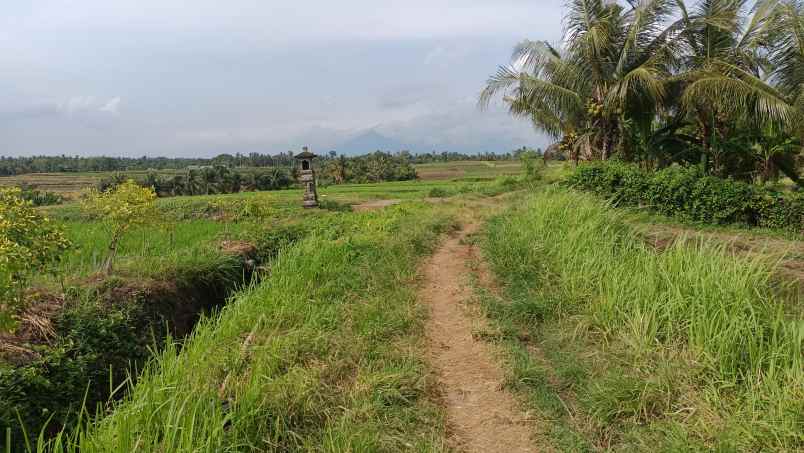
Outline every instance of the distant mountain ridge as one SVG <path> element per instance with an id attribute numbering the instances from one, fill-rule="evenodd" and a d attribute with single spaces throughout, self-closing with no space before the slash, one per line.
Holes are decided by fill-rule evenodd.
<path id="1" fill-rule="evenodd" d="M 417 147 L 412 143 L 404 143 L 400 141 L 382 134 L 374 129 L 370 129 L 355 136 L 337 145 L 334 150 L 340 154 L 351 155 L 358 155 L 370 153 L 379 150 L 389 152 L 396 152 L 404 150 L 414 151 Z"/>

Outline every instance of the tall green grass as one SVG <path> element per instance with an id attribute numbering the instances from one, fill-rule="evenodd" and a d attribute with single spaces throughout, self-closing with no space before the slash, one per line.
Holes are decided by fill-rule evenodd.
<path id="1" fill-rule="evenodd" d="M 485 249 L 496 273 L 502 278 L 514 300 L 513 305 L 496 307 L 499 317 L 520 326 L 541 326 L 533 329 L 548 344 L 552 325 L 561 325 L 563 330 L 571 329 L 573 340 L 589 346 L 588 357 L 604 356 L 594 364 L 617 371 L 585 370 L 601 379 L 570 379 L 581 403 L 607 437 L 618 431 L 615 425 L 629 417 L 634 431 L 644 430 L 644 424 L 656 429 L 650 435 L 704 448 L 792 451 L 804 447 L 804 321 L 784 311 L 786 302 L 774 291 L 769 263 L 730 255 L 723 248 L 705 242 L 679 241 L 664 251 L 654 250 L 638 238 L 617 211 L 582 194 L 552 189 L 530 196 L 521 207 L 493 220 L 488 227 Z M 582 369 L 584 350 L 564 356 L 547 354 L 560 369 L 564 360 L 578 360 Z M 552 344 L 561 348 L 561 340 Z"/>
<path id="2" fill-rule="evenodd" d="M 172 452 L 283 451 L 442 451 L 440 412 L 424 397 L 431 389 L 419 351 L 422 314 L 415 303 L 415 265 L 419 257 L 430 250 L 438 235 L 450 225 L 449 217 L 424 204 L 407 204 L 372 213 L 336 215 L 320 222 L 310 237 L 279 254 L 270 276 L 232 301 L 219 315 L 201 323 L 180 350 L 170 346 L 145 371 L 131 394 L 108 416 L 68 439 L 62 438 L 48 447 L 58 451 L 168 451 Z"/>

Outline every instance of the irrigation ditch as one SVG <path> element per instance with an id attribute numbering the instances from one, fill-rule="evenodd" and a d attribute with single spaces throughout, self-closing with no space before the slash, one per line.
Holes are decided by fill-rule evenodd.
<path id="1" fill-rule="evenodd" d="M 116 276 L 91 278 L 70 287 L 60 295 L 44 292 L 33 295 L 32 302 L 19 317 L 19 324 L 13 333 L 0 335 L 0 437 L 12 451 L 23 451 L 40 435 L 48 437 L 75 426 L 81 416 L 101 417 L 111 412 L 112 402 L 123 397 L 134 384 L 143 365 L 170 342 L 180 345 L 199 320 L 221 308 L 237 293 L 270 272 L 270 265 L 282 249 L 292 245 L 308 234 L 299 224 L 275 228 L 254 241 L 224 241 L 219 244 L 220 255 L 201 266 L 169 269 L 158 278 L 143 280 Z"/>

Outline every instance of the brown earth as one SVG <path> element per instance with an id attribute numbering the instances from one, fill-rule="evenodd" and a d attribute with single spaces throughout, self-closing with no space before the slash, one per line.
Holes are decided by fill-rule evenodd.
<path id="1" fill-rule="evenodd" d="M 462 305 L 474 296 L 468 278 L 471 274 L 470 263 L 475 260 L 472 247 L 463 240 L 477 229 L 477 223 L 472 223 L 446 241 L 429 260 L 423 270 L 424 283 L 418 297 L 431 312 L 426 326 L 427 356 L 443 391 L 443 403 L 446 409 L 450 445 L 463 452 L 499 452 L 512 453 L 537 451 L 531 440 L 532 423 L 519 409 L 513 396 L 504 389 L 504 375 L 489 345 L 474 338 L 473 329 L 484 325 L 482 318 L 470 316 Z"/>

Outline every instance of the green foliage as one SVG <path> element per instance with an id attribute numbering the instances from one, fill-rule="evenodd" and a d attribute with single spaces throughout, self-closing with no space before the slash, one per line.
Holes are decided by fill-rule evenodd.
<path id="1" fill-rule="evenodd" d="M 266 450 L 297 451 L 321 448 L 342 451 L 441 451 L 441 426 L 436 406 L 429 399 L 425 368 L 416 347 L 421 340 L 421 313 L 416 309 L 415 294 L 409 283 L 416 274 L 416 263 L 449 224 L 447 216 L 424 204 L 405 204 L 370 214 L 328 215 L 310 236 L 278 255 L 269 275 L 260 285 L 243 292 L 219 314 L 201 323 L 180 349 L 169 346 L 146 370 L 130 396 L 105 419 L 92 424 L 80 441 L 80 451 L 185 451 Z"/>
<path id="2" fill-rule="evenodd" d="M 50 345 L 38 347 L 39 359 L 0 372 L 0 430 L 12 428 L 15 447 L 22 451 L 23 429 L 30 435 L 36 436 L 48 422 L 45 432 L 48 438 L 65 428 L 74 428 L 82 409 L 94 415 L 97 407 L 104 414 L 108 403 L 123 396 L 136 381 L 138 373 L 155 351 L 161 350 L 169 338 L 168 334 L 183 337 L 202 314 L 223 305 L 231 293 L 242 286 L 253 271 L 242 258 L 219 254 L 206 262 L 170 269 L 163 269 L 159 281 L 136 282 L 115 278 L 106 280 L 96 287 L 74 288 L 73 296 L 54 320 L 55 336 Z M 265 231 L 253 257 L 260 264 L 267 264 L 278 255 L 279 251 L 302 238 L 307 231 L 289 226 Z"/>
<path id="3" fill-rule="evenodd" d="M 525 178 L 532 181 L 538 180 L 541 176 L 537 161 L 539 156 L 536 152 L 531 150 L 527 150 L 519 155 L 520 160 L 522 163 Z"/>
<path id="4" fill-rule="evenodd" d="M 41 191 L 26 185 L 21 185 L 20 188 L 21 192 L 20 195 L 24 200 L 29 201 L 32 205 L 37 207 L 42 206 L 46 206 L 57 205 L 63 203 L 64 199 L 61 195 L 54 193 L 45 191 Z"/>
<path id="5" fill-rule="evenodd" d="M 329 199 L 320 199 L 318 205 L 319 208 L 324 210 L 336 212 L 352 212 L 352 206 L 346 203 L 341 203 L 337 201 Z"/>
<path id="6" fill-rule="evenodd" d="M 656 172 L 643 171 L 634 165 L 615 161 L 582 164 L 568 177 L 567 184 L 578 189 L 590 191 L 610 199 L 617 205 L 644 206 L 665 215 L 679 217 L 686 220 L 715 224 L 739 223 L 748 225 L 801 231 L 804 226 L 804 198 L 798 194 L 783 194 L 742 182 L 705 175 L 698 166 L 688 167 L 673 166 Z"/>
<path id="7" fill-rule="evenodd" d="M 364 156 L 347 157 L 342 155 L 340 157 L 326 160 L 318 174 L 319 180 L 324 184 L 360 183 L 415 180 L 417 176 L 413 163 L 413 157 L 408 153 L 392 154 L 378 151 Z"/>
<path id="8" fill-rule="evenodd" d="M 605 160 L 616 155 L 627 161 L 648 162 L 653 165 L 703 163 L 706 174 L 746 180 L 774 177 L 781 171 L 798 183 L 797 169 L 789 164 L 800 152 L 804 129 L 804 75 L 804 3 L 792 0 L 700 0 L 693 2 L 662 0 L 619 2 L 600 0 L 569 0 L 566 5 L 564 41 L 557 47 L 545 41 L 526 40 L 516 47 L 510 64 L 501 67 L 489 79 L 481 95 L 481 106 L 500 96 L 513 115 L 531 120 L 535 126 L 560 142 L 560 150 L 574 160 Z"/>
<path id="9" fill-rule="evenodd" d="M 145 310 L 134 300 L 129 300 L 127 304 L 106 307 L 98 301 L 88 301 L 70 305 L 55 322 L 59 342 L 45 351 L 41 357 L 30 363 L 0 372 L 0 429 L 11 428 L 16 445 L 22 451 L 23 426 L 29 435 L 37 436 L 48 421 L 47 433 L 52 434 L 75 421 L 85 402 L 87 411 L 94 413 L 96 405 L 104 403 L 110 398 L 110 389 L 124 382 L 130 366 L 143 363 L 150 354 L 148 341 L 152 338 L 142 319 Z"/>
<path id="10" fill-rule="evenodd" d="M 593 444 L 617 451 L 783 451 L 799 451 L 804 444 L 800 427 L 804 384 L 802 320 L 797 314 L 784 312 L 791 302 L 776 293 L 769 265 L 754 258 L 736 258 L 715 244 L 679 241 L 660 253 L 645 243 L 614 210 L 598 200 L 578 192 L 556 189 L 531 195 L 521 206 L 493 219 L 488 226 L 484 248 L 495 273 L 505 287 L 507 300 L 485 302 L 489 315 L 498 322 L 511 351 L 516 387 L 528 393 L 530 402 L 557 420 L 546 427 L 561 444 L 567 440 L 567 427 Z"/>
<path id="11" fill-rule="evenodd" d="M 22 302 L 22 292 L 34 273 L 52 271 L 70 245 L 61 228 L 37 212 L 28 201 L 24 200 L 19 189 L 0 189 L 0 330 L 9 326 L 8 310 L 15 308 Z"/>
<path id="12" fill-rule="evenodd" d="M 192 167 L 196 168 L 220 166 L 231 167 L 291 167 L 294 163 L 293 154 L 289 152 L 272 155 L 256 153 L 230 155 L 222 154 L 213 158 L 191 158 L 141 157 L 137 158 L 98 156 L 91 157 L 71 156 L 36 156 L 14 157 L 0 156 L 0 176 L 8 176 L 35 173 L 73 173 L 172 170 L 182 170 Z"/>
<path id="13" fill-rule="evenodd" d="M 433 198 L 445 198 L 449 196 L 450 196 L 450 194 L 446 189 L 438 187 L 436 187 L 431 189 L 428 193 L 428 197 Z"/>
<path id="14" fill-rule="evenodd" d="M 221 165 L 189 169 L 184 173 L 168 176 L 161 176 L 152 172 L 144 178 L 136 181 L 139 186 L 152 189 L 160 197 L 224 194 L 255 191 L 279 190 L 288 188 L 293 185 L 293 178 L 288 168 L 278 167 L 272 167 L 265 169 L 253 169 L 249 171 L 234 170 Z M 96 185 L 97 192 L 107 192 L 130 180 L 123 174 L 118 173 L 108 178 L 101 179 Z"/>
<path id="15" fill-rule="evenodd" d="M 82 200 L 82 209 L 90 216 L 101 220 L 111 233 L 111 239 L 109 245 L 109 250 L 104 267 L 104 272 L 111 273 L 114 259 L 117 253 L 119 242 L 132 227 L 139 225 L 144 225 L 154 222 L 157 217 L 157 211 L 155 207 L 156 194 L 152 188 L 142 188 L 131 179 L 121 184 L 104 192 L 100 192 L 92 189 L 87 192 Z"/>

